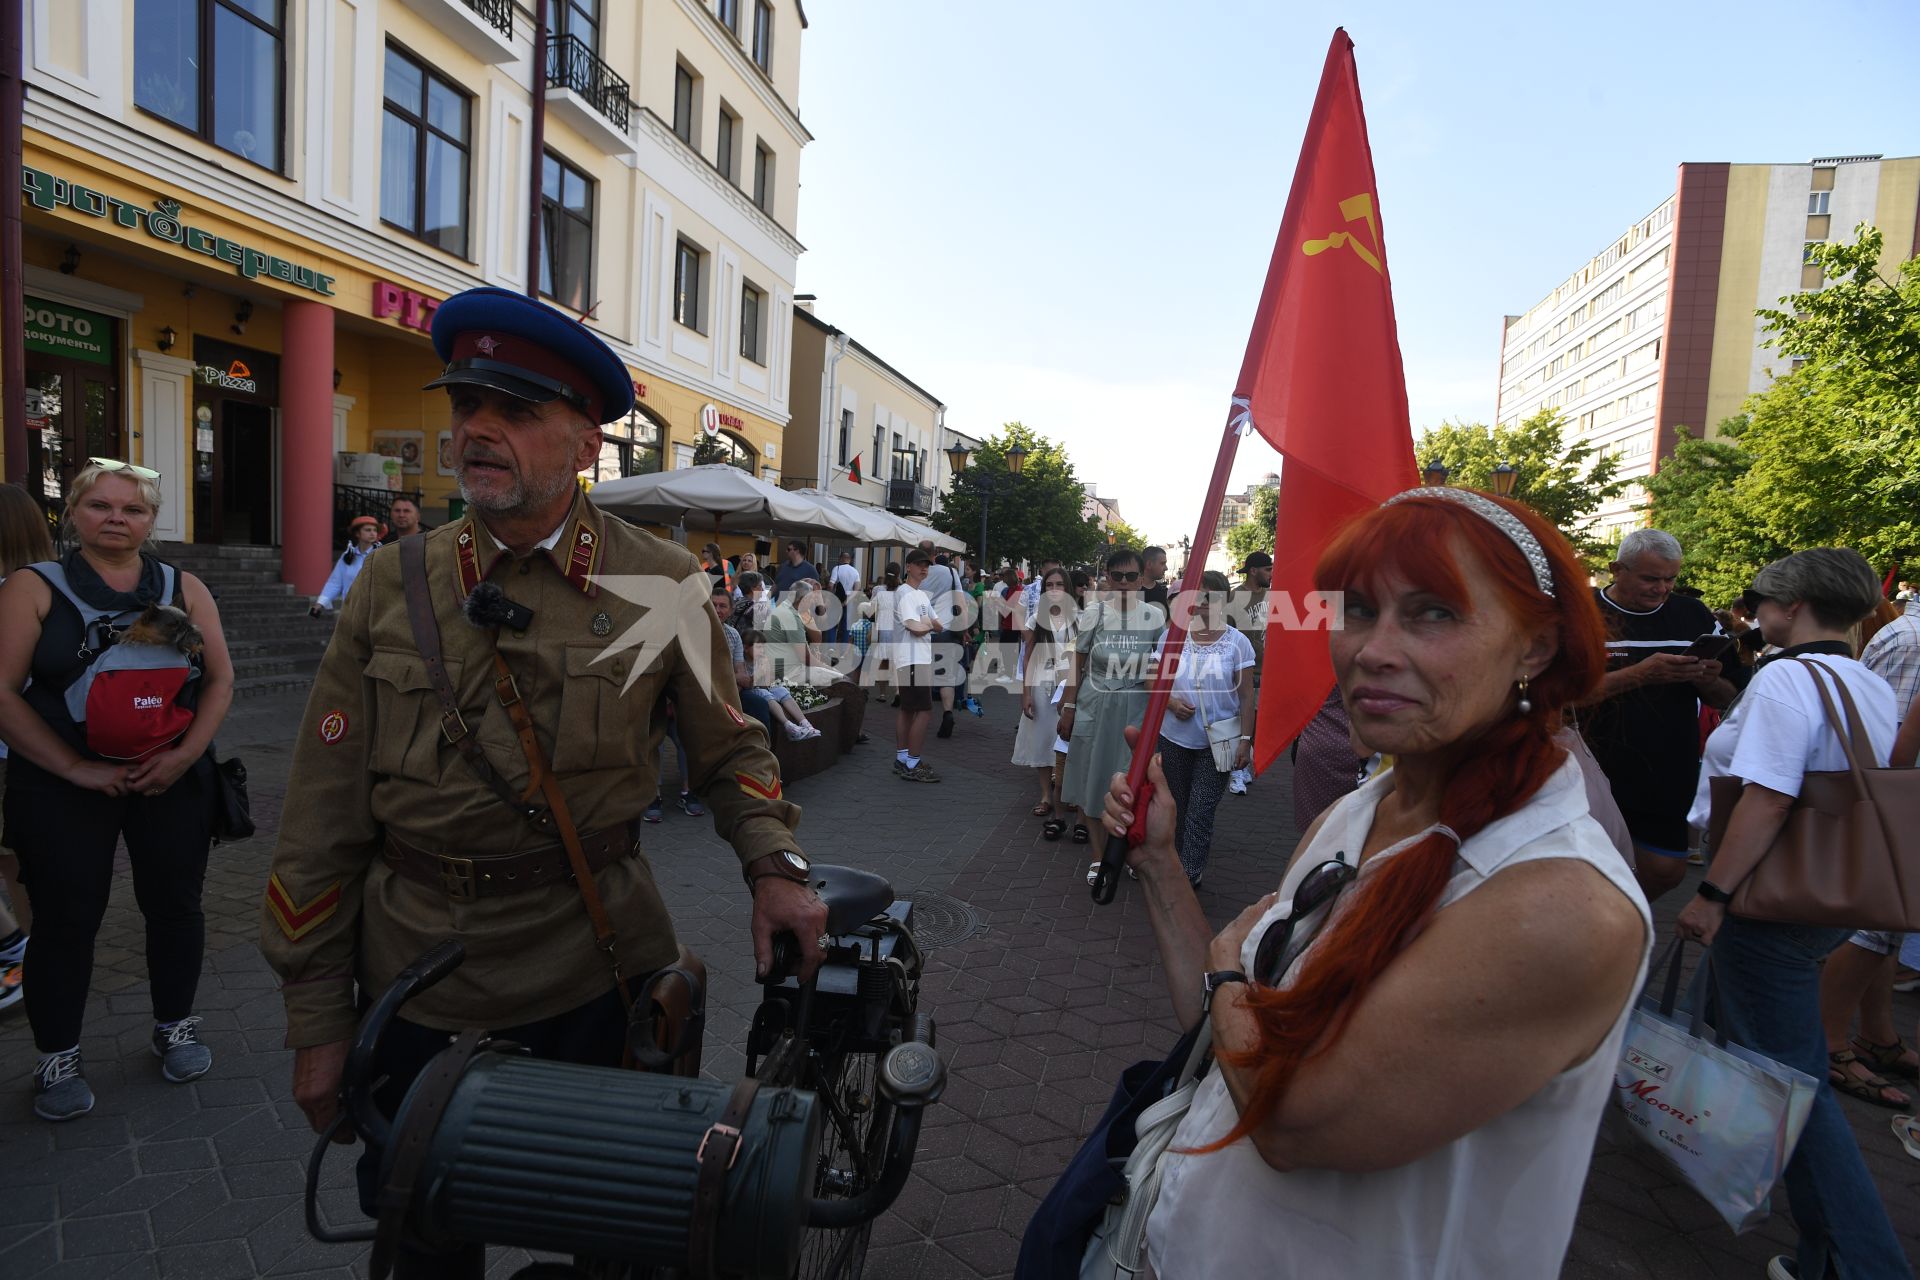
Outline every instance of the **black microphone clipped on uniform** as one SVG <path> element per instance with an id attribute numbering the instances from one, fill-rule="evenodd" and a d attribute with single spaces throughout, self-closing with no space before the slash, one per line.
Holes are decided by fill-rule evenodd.
<path id="1" fill-rule="evenodd" d="M 504 628 L 515 631 L 526 631 L 534 618 L 534 610 L 507 597 L 500 587 L 490 582 L 482 582 L 474 588 L 463 604 L 464 615 L 471 624 L 480 628 Z"/>

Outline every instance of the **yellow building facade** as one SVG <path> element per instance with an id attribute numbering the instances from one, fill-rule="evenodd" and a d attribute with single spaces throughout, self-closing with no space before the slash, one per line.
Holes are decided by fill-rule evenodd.
<path id="1" fill-rule="evenodd" d="M 236 37 L 230 9 L 211 0 L 28 0 L 26 22 L 28 96 L 21 187 L 26 270 L 29 484 L 52 501 L 86 455 L 126 457 L 163 472 L 162 539 L 283 546 L 290 581 L 325 572 L 339 520 L 365 480 L 419 494 L 431 520 L 458 509 L 443 393 L 420 390 L 440 369 L 427 334 L 437 302 L 475 284 L 526 289 L 532 212 L 542 296 L 584 318 L 630 366 L 639 401 L 633 416 L 607 428 L 608 444 L 588 481 L 687 464 L 704 434 L 739 464 L 778 482 L 787 418 L 799 155 L 809 137 L 795 110 L 803 15 L 795 0 L 559 0 L 542 58 L 525 12 L 491 0 L 285 0 L 278 23 L 254 20 Z M 535 194 L 535 67 L 545 94 Z M 199 74 L 205 48 L 227 72 L 216 82 Z M 337 455 L 385 455 L 399 466 L 363 457 L 349 476 Z"/>

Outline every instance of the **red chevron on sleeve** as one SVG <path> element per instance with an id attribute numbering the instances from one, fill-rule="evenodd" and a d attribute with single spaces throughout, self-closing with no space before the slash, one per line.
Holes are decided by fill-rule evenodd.
<path id="1" fill-rule="evenodd" d="M 770 783 L 764 782 L 744 772 L 736 772 L 734 778 L 743 790 L 769 800 L 781 799 L 782 791 L 780 781 L 777 774 Z"/>
<path id="2" fill-rule="evenodd" d="M 296 941 L 326 921 L 338 908 L 341 898 L 341 882 L 337 880 L 323 892 L 304 906 L 297 905 L 276 873 L 271 877 L 266 893 L 266 907 L 274 921 L 290 941 Z"/>

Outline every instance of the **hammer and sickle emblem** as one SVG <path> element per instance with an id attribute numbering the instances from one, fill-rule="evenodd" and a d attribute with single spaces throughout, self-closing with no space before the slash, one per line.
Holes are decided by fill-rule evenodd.
<path id="1" fill-rule="evenodd" d="M 1306 255 L 1313 256 L 1329 249 L 1348 247 L 1376 272 L 1385 275 L 1379 255 L 1379 238 L 1371 193 L 1364 192 L 1340 201 L 1339 209 L 1344 220 L 1350 223 L 1364 220 L 1371 240 L 1371 247 L 1352 234 L 1342 231 L 1332 231 L 1325 239 L 1309 239 L 1301 247 Z"/>

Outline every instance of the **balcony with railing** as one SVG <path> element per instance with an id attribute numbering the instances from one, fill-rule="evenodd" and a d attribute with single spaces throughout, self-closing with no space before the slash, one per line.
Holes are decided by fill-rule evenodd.
<path id="1" fill-rule="evenodd" d="M 439 31 L 451 39 L 471 56 L 484 63 L 497 65 L 514 60 L 516 55 L 513 43 L 513 0 L 403 0 L 406 5 L 422 15 Z"/>
<path id="2" fill-rule="evenodd" d="M 632 154 L 630 86 L 577 35 L 551 35 L 547 48 L 548 109 L 611 155 L 622 156 Z"/>
<path id="3" fill-rule="evenodd" d="M 904 479 L 896 478 L 888 481 L 886 506 L 889 511 L 911 515 L 930 515 L 933 510 L 933 489 L 911 478 Z"/>

